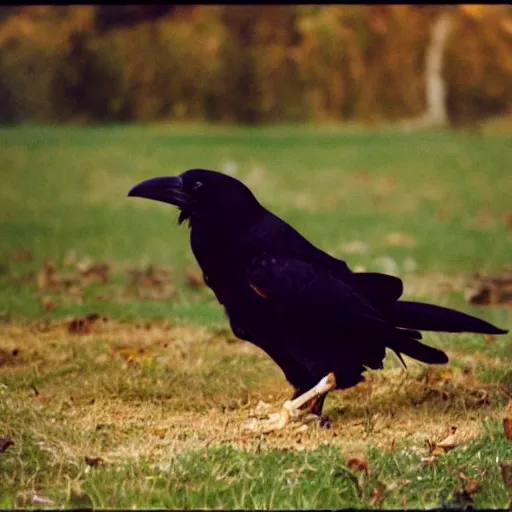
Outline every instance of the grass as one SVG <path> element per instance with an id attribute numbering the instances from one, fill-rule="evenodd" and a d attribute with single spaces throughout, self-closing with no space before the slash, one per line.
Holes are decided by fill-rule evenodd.
<path id="1" fill-rule="evenodd" d="M 15 443 L 0 455 L 0 509 L 17 506 L 223 508 L 421 508 L 447 506 L 507 507 L 512 501 L 512 490 L 501 477 L 500 463 L 511 462 L 510 443 L 503 434 L 502 417 L 512 389 L 510 335 L 485 343 L 481 336 L 426 334 L 427 343 L 445 347 L 451 359 L 449 366 L 430 370 L 413 362 L 405 373 L 390 356 L 383 372 L 370 372 L 366 384 L 328 397 L 325 410 L 332 420 L 332 429 L 294 427 L 269 435 L 248 435 L 240 425 L 267 403 L 275 411 L 290 392 L 278 368 L 255 346 L 237 341 L 230 335 L 221 309 L 207 289 L 187 285 L 188 266 L 194 265 L 185 228 L 176 226 L 176 212 L 166 205 L 125 197 L 130 187 L 142 178 L 175 173 L 194 167 L 233 170 L 269 208 L 286 219 L 319 246 L 357 267 L 396 273 L 405 279 L 407 296 L 459 308 L 506 327 L 512 326 L 510 308 L 470 308 L 464 294 L 473 273 L 499 273 L 510 260 L 512 237 L 510 233 L 510 135 L 503 130 L 478 136 L 460 132 L 426 131 L 408 134 L 393 128 L 299 127 L 237 128 L 159 125 L 85 128 L 28 126 L 1 129 L 0 248 L 0 437 L 11 436 Z M 449 426 L 457 426 L 455 448 L 432 459 L 426 441 L 440 440 Z M 133 271 L 150 267 L 166 270 L 162 285 L 133 278 Z M 109 264 L 108 281 L 86 277 L 77 270 L 101 262 Z M 60 284 L 40 286 L 44 260 L 54 260 Z M 347 462 L 356 458 L 367 469 L 359 470 Z"/>

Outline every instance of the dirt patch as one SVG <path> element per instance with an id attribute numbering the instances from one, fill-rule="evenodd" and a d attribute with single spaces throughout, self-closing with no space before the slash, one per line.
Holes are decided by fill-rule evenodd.
<path id="1" fill-rule="evenodd" d="M 412 297 L 419 296 L 427 296 L 431 297 L 443 295 L 454 292 L 466 292 L 471 281 L 471 278 L 465 275 L 459 275 L 453 276 L 440 273 L 429 273 L 427 274 L 409 274 L 402 277 L 404 284 L 404 290 L 405 294 Z"/>

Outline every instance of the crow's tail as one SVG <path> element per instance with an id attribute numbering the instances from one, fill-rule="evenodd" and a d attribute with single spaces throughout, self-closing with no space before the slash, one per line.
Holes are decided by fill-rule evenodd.
<path id="1" fill-rule="evenodd" d="M 505 334 L 509 331 L 498 328 L 490 323 L 467 314 L 448 308 L 425 303 L 408 301 L 398 301 L 393 304 L 387 313 L 387 317 L 388 321 L 398 327 L 417 330 L 448 332 L 464 332 L 494 334 Z"/>
<path id="2" fill-rule="evenodd" d="M 448 362 L 448 356 L 442 351 L 424 344 L 417 340 L 411 338 L 407 340 L 399 338 L 397 339 L 392 339 L 385 344 L 396 353 L 404 366 L 406 366 L 401 356 L 402 353 L 412 358 L 428 364 L 442 364 Z"/>

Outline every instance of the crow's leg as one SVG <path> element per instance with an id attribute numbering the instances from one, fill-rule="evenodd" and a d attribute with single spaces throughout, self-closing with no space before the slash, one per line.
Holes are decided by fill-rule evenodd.
<path id="1" fill-rule="evenodd" d="M 322 415 L 323 407 L 326 398 L 328 393 L 326 393 L 311 401 L 311 402 L 304 405 L 303 408 L 307 408 L 310 413 L 320 417 L 320 419 L 324 419 Z M 303 394 L 306 390 L 300 388 L 296 388 L 292 396 L 291 400 L 297 398 Z"/>
<path id="2" fill-rule="evenodd" d="M 312 388 L 308 391 L 291 400 L 286 401 L 283 405 L 283 410 L 287 411 L 292 418 L 296 418 L 308 413 L 316 414 L 318 410 L 321 413 L 323 402 L 327 393 L 336 387 L 336 379 L 334 373 L 331 372 L 323 378 Z"/>
<path id="3" fill-rule="evenodd" d="M 334 373 L 330 373 L 320 380 L 314 387 L 297 397 L 287 401 L 283 404 L 281 412 L 276 414 L 272 414 L 267 420 L 256 421 L 246 425 L 246 428 L 263 433 L 269 432 L 283 428 L 292 420 L 297 420 L 309 413 L 315 414 L 319 407 L 321 412 L 323 400 L 327 393 L 336 387 L 336 381 Z"/>

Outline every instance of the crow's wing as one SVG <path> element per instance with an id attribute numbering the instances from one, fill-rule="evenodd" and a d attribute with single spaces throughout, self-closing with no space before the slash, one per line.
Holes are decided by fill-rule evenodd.
<path id="1" fill-rule="evenodd" d="M 254 259 L 249 267 L 247 275 L 248 284 L 254 292 L 268 302 L 269 306 L 279 313 L 297 318 L 298 322 L 307 319 L 318 323 L 323 326 L 337 328 L 342 332 L 356 335 L 391 336 L 395 337 L 402 334 L 408 338 L 412 334 L 408 332 L 402 332 L 387 323 L 382 315 L 374 309 L 368 300 L 360 293 L 347 283 L 337 278 L 321 267 L 312 263 L 284 256 L 265 254 Z"/>

